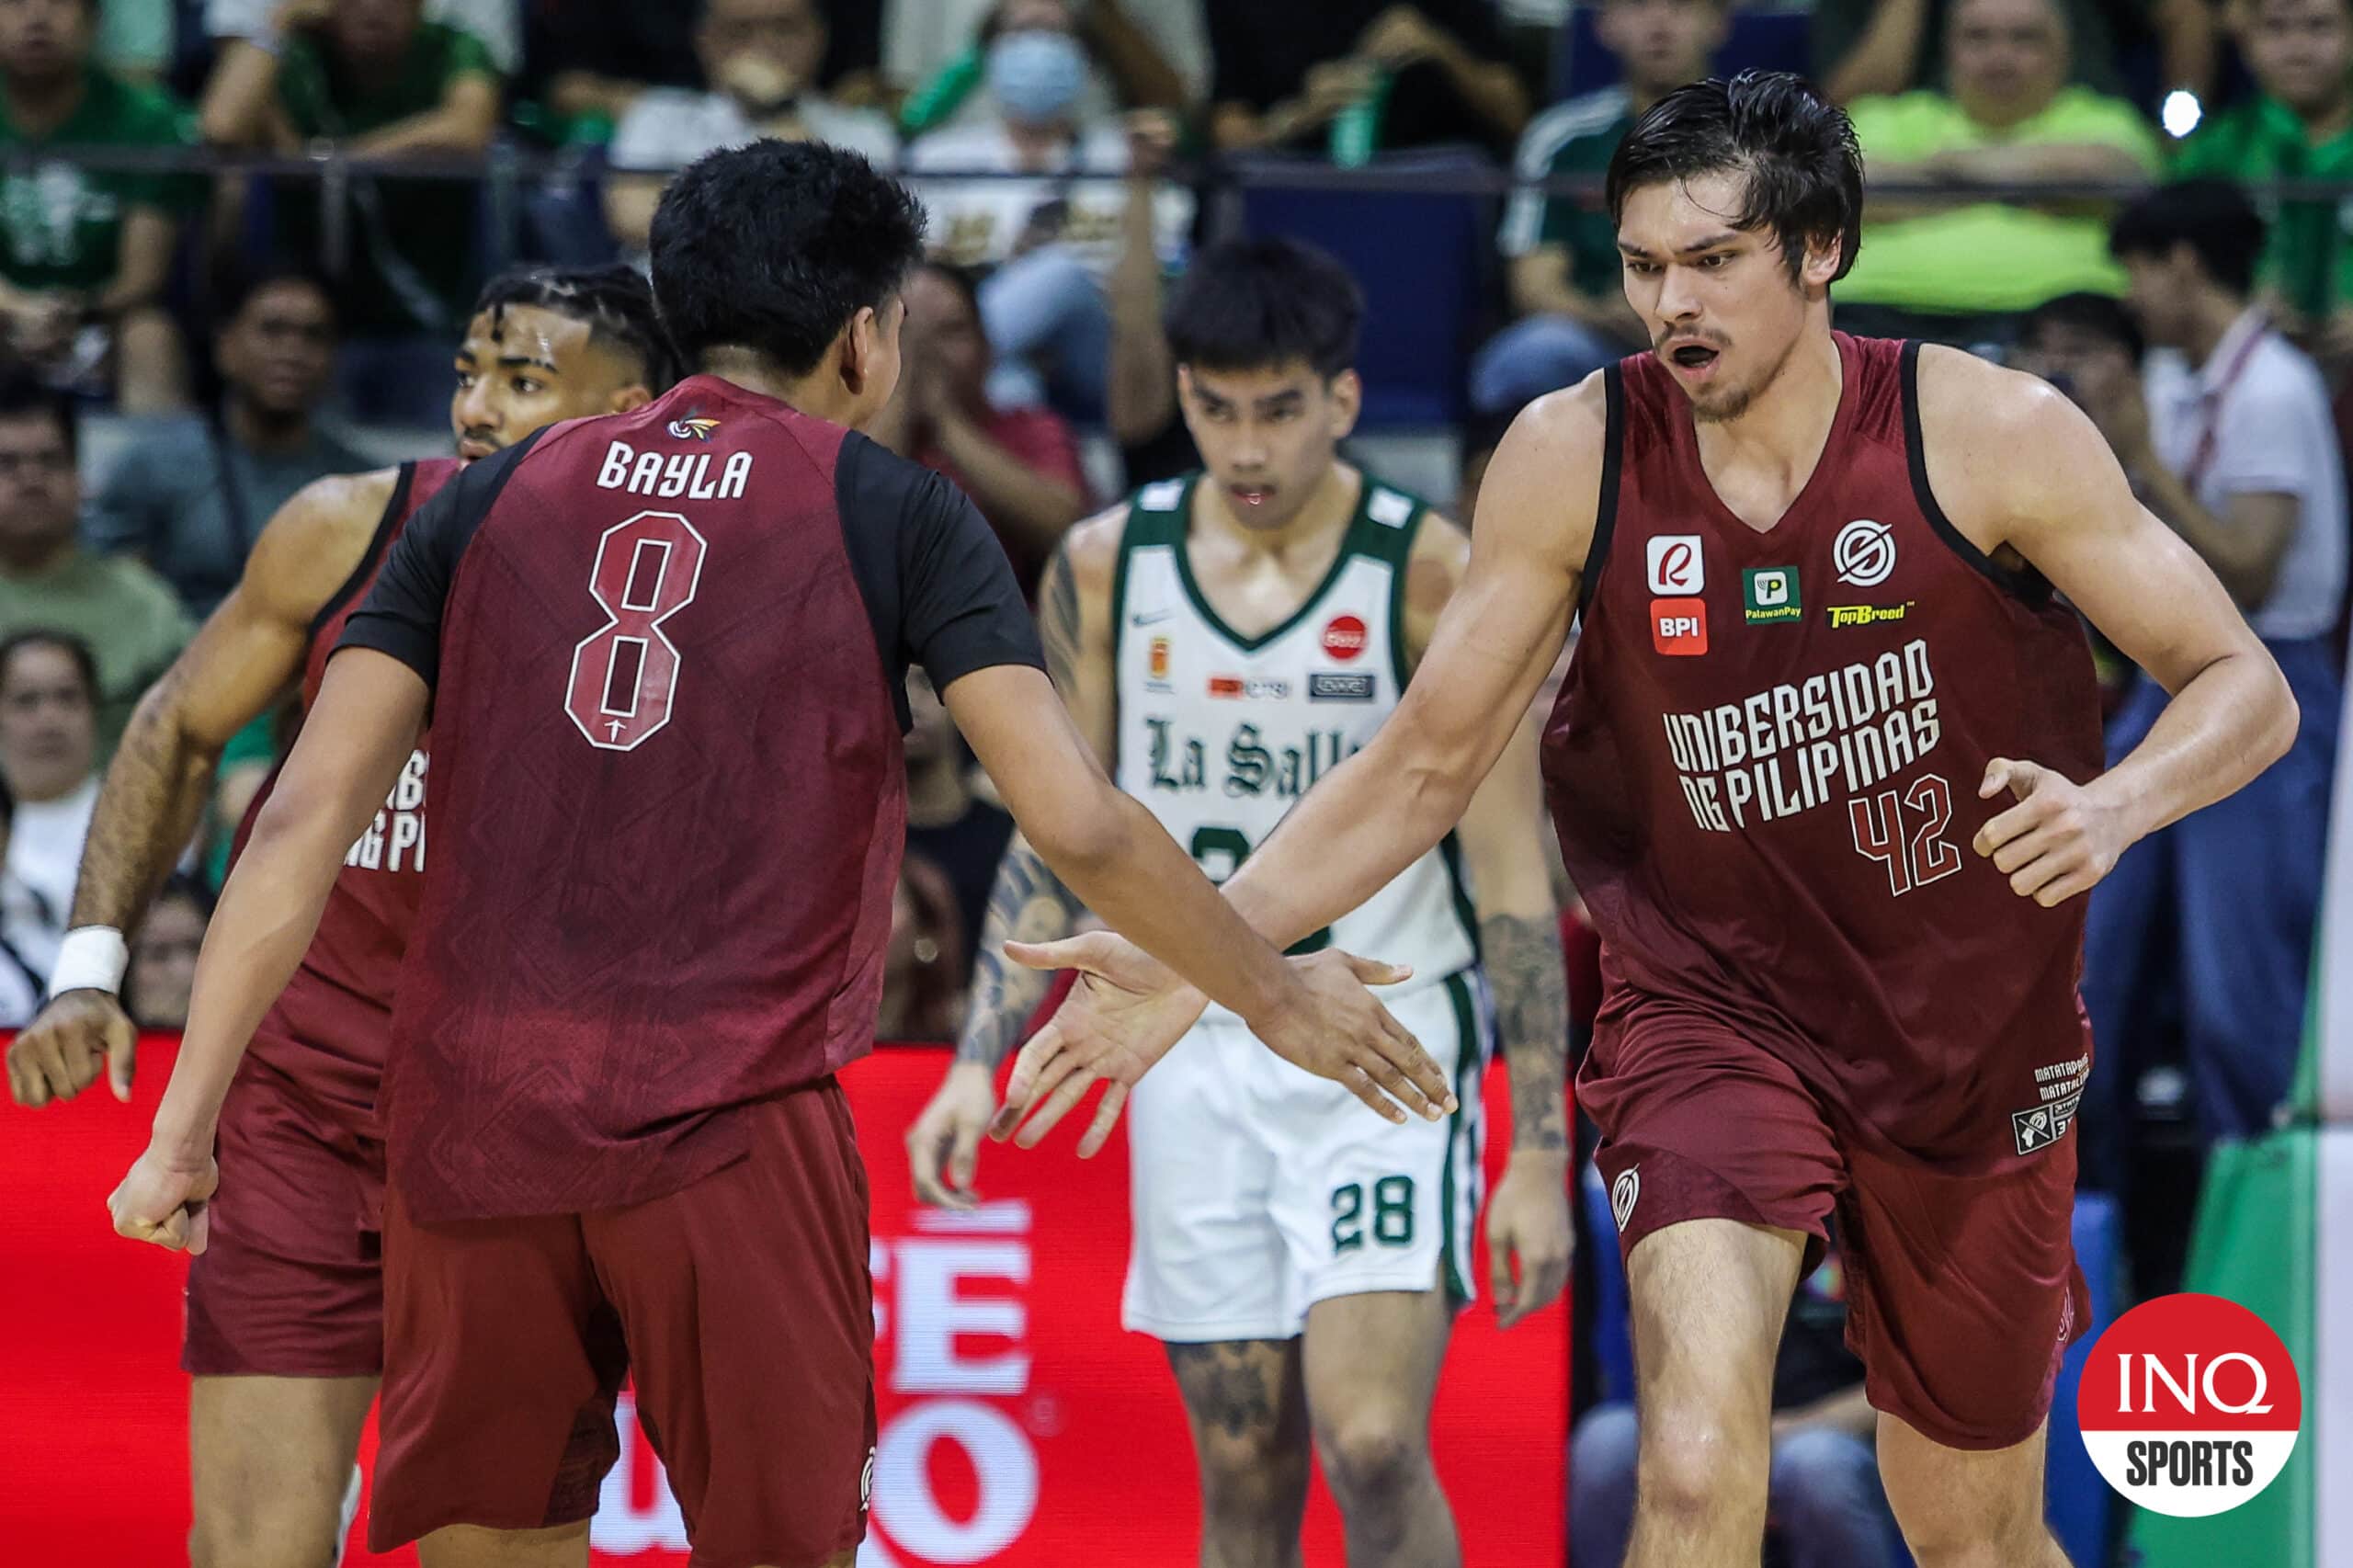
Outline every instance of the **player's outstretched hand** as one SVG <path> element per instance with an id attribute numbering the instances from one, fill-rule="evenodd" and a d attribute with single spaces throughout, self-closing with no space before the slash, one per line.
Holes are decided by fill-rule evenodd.
<path id="1" fill-rule="evenodd" d="M 926 1204 L 955 1210 L 972 1210 L 979 1201 L 973 1184 L 979 1142 L 995 1107 L 993 1070 L 979 1062 L 956 1062 L 905 1137 L 915 1198 Z"/>
<path id="2" fill-rule="evenodd" d="M 217 1165 L 209 1154 L 196 1165 L 170 1158 L 150 1145 L 107 1201 L 118 1234 L 193 1255 L 204 1252 L 209 1237 L 209 1202 L 219 1183 Z"/>
<path id="3" fill-rule="evenodd" d="M 6 1058 L 10 1090 L 17 1103 L 28 1108 L 72 1098 L 94 1083 L 104 1067 L 117 1100 L 129 1101 L 137 1044 L 137 1029 L 115 995 L 93 987 L 67 991 L 49 1001 L 9 1046 Z"/>
<path id="4" fill-rule="evenodd" d="M 1075 969 L 1079 977 L 1054 1016 L 1027 1043 L 1017 1059 L 1003 1105 L 987 1129 L 991 1137 L 1001 1142 L 1019 1129 L 1017 1144 L 1031 1149 L 1100 1081 L 1108 1086 L 1077 1149 L 1083 1158 L 1097 1153 L 1116 1124 L 1131 1086 L 1189 1029 L 1208 1004 L 1202 994 L 1115 932 L 1093 931 L 1050 944 L 1006 943 L 1005 952 L 1016 961 L 1039 970 Z"/>
<path id="5" fill-rule="evenodd" d="M 1980 828 L 1972 846 L 2008 876 L 2013 891 L 2048 909 L 2089 890 L 2108 874 L 2130 842 L 2122 812 L 2109 805 L 2094 786 L 2079 786 L 2055 771 L 2031 762 L 1995 757 L 1990 761 L 1978 793 L 1981 800 L 1994 798 L 2006 789 L 2016 801 Z"/>
<path id="6" fill-rule="evenodd" d="M 1574 1245 L 1567 1192 L 1567 1153 L 1563 1151 L 1516 1150 L 1488 1204 L 1486 1218 L 1491 1288 L 1501 1328 L 1507 1329 L 1550 1304 L 1565 1288 Z"/>
<path id="7" fill-rule="evenodd" d="M 1310 1073 L 1341 1084 L 1379 1114 L 1394 1123 L 1404 1123 L 1409 1112 L 1435 1120 L 1458 1108 L 1445 1073 L 1366 987 L 1398 983 L 1410 977 L 1412 970 L 1328 949 L 1290 960 L 1304 987 L 1302 996 L 1282 1014 L 1268 1018 L 1245 1020 L 1258 1039 L 1278 1055 Z"/>

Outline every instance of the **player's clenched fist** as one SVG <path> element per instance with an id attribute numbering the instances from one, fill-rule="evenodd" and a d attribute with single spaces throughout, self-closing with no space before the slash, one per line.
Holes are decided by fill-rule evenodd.
<path id="1" fill-rule="evenodd" d="M 116 1098 L 129 1101 L 138 1031 L 116 997 L 103 990 L 83 988 L 65 992 L 50 1001 L 7 1049 L 7 1071 L 12 1096 L 20 1106 L 40 1107 L 53 1099 L 70 1099 L 95 1082 L 102 1067 L 106 1069 Z"/>
<path id="2" fill-rule="evenodd" d="M 1997 757 L 1990 761 L 1978 796 L 1992 799 L 2006 788 L 2017 802 L 1986 823 L 1973 839 L 1973 848 L 2008 876 L 2013 891 L 2048 909 L 2090 889 L 2108 874 L 2131 840 L 2124 816 L 2092 787 L 2076 785 L 2059 773 L 2033 763 Z"/>
<path id="3" fill-rule="evenodd" d="M 209 1234 L 209 1200 L 218 1186 L 218 1165 L 209 1154 L 199 1161 L 171 1158 L 152 1146 L 137 1161 L 107 1201 L 118 1235 L 193 1254 L 204 1252 Z"/>

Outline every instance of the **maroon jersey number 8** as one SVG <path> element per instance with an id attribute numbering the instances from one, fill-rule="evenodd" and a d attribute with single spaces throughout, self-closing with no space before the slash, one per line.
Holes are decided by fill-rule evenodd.
<path id="1" fill-rule="evenodd" d="M 704 538 L 679 513 L 644 510 L 605 531 L 590 573 L 589 594 L 608 617 L 604 625 L 576 644 L 568 682 L 567 712 L 591 744 L 602 749 L 631 751 L 665 725 L 670 716 L 680 664 L 679 653 L 660 629 L 662 622 L 691 602 L 696 595 L 707 547 Z"/>

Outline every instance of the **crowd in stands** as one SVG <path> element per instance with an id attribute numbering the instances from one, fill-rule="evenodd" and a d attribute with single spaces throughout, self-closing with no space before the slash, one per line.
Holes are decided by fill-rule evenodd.
<path id="1" fill-rule="evenodd" d="M 451 355 L 485 276 L 512 260 L 640 261 L 665 177 L 703 153 L 762 136 L 829 140 L 900 172 L 927 206 L 934 260 L 908 286 L 903 391 L 875 436 L 967 490 L 1032 585 L 1063 529 L 1131 486 L 1191 466 L 1158 313 L 1164 289 L 1203 239 L 1285 207 L 1230 200 L 1238 184 L 1336 181 L 1326 169 L 1453 170 L 1478 213 L 1473 320 L 1431 392 L 1455 447 L 1465 521 L 1485 458 L 1518 409 L 1643 345 L 1597 183 L 1636 117 L 1679 82 L 1749 66 L 1804 69 L 1851 110 L 1870 187 L 1860 257 L 1834 294 L 1839 326 L 1957 343 L 2047 375 L 2095 420 L 2147 505 L 2211 565 L 2290 673 L 2305 717 L 2298 751 L 2253 789 L 2135 848 L 2094 900 L 2086 993 L 2102 1050 L 2084 1118 L 2086 1180 L 2125 1192 L 2152 1125 L 2188 1146 L 2260 1130 L 2286 1094 L 2301 1034 L 2343 668 L 2348 550 L 2342 440 L 2353 360 L 2353 0 L 0 0 L 0 1025 L 28 1014 L 64 922 L 98 775 L 131 707 L 232 586 L 262 524 L 310 480 L 446 449 Z M 934 697 L 915 693 L 909 857 L 894 913 L 885 1034 L 951 1035 L 992 871 L 1009 832 Z M 139 942 L 130 992 L 144 1022 L 176 1022 L 230 835 L 287 733 L 272 714 L 230 748 L 216 805 Z M 2110 657 L 2113 744 L 2136 742 L 2163 694 Z M 1407 277 L 1368 342 L 1434 331 Z M 1364 256 L 1378 256 L 1415 210 L 1363 196 Z M 1855 1456 L 1824 1439 L 1799 1471 L 1847 1476 Z M 479 173 L 517 156 L 557 173 L 488 182 Z"/>

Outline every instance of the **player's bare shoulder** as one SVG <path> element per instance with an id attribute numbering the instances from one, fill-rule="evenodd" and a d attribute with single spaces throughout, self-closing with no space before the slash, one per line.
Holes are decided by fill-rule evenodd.
<path id="1" fill-rule="evenodd" d="M 1474 559 L 1494 552 L 1518 569 L 1543 569 L 1574 574 L 1583 572 L 1597 528 L 1609 438 L 1608 394 L 1606 372 L 1597 371 L 1577 384 L 1537 398 L 1514 419 L 1491 461 L 1481 487 L 1477 517 L 1469 520 L 1476 544 Z"/>
<path id="2" fill-rule="evenodd" d="M 2104 493 L 2125 483 L 2108 445 L 2087 415 L 2063 394 L 2039 377 L 1997 365 L 1959 349 L 1927 344 L 1918 350 L 1917 385 L 1920 454 L 1931 493 L 1954 527 L 1976 547 L 1997 559 L 2046 522 L 2062 521 L 2108 499 Z"/>
<path id="3" fill-rule="evenodd" d="M 249 607 L 277 618 L 306 624 L 346 585 L 361 564 L 397 489 L 400 469 L 391 468 L 353 474 L 326 476 L 303 486 L 274 514 L 258 537 L 239 584 L 238 595 Z"/>

